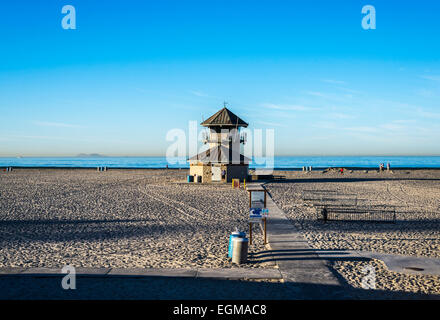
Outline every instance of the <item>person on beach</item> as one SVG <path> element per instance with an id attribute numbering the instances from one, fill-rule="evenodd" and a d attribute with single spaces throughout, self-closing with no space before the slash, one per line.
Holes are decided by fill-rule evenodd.
<path id="1" fill-rule="evenodd" d="M 324 207 L 321 211 L 321 212 L 323 219 L 324 223 L 326 223 L 328 219 L 328 212 L 326 208 Z"/>

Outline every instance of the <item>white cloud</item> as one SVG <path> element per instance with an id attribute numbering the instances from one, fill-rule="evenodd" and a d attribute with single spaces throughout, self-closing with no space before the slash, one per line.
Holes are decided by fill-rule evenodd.
<path id="1" fill-rule="evenodd" d="M 135 88 L 135 90 L 141 93 L 148 93 L 148 91 L 142 88 Z"/>
<path id="2" fill-rule="evenodd" d="M 419 76 L 422 78 L 428 80 L 436 81 L 440 81 L 440 75 L 422 75 L 424 76 Z"/>
<path id="3" fill-rule="evenodd" d="M 336 88 L 342 91 L 343 91 L 353 94 L 359 94 L 363 93 L 361 91 L 348 88 L 339 86 L 336 86 L 338 87 L 334 87 Z M 352 94 L 351 96 L 353 96 Z"/>
<path id="4" fill-rule="evenodd" d="M 344 119 L 352 119 L 356 118 L 356 116 L 348 114 L 338 113 L 334 113 L 327 115 L 331 118 L 336 119 L 346 120 Z"/>
<path id="5" fill-rule="evenodd" d="M 328 97 L 327 95 L 320 92 L 314 91 L 308 91 L 307 94 L 315 96 L 327 98 Z"/>
<path id="6" fill-rule="evenodd" d="M 332 93 L 325 93 L 317 91 L 310 91 L 304 92 L 308 95 L 334 101 L 345 102 L 348 100 L 352 100 L 354 97 L 353 93 L 358 93 L 354 90 L 352 90 L 344 88 L 338 87 L 340 89 L 347 92 L 348 93 L 340 93 L 336 94 Z"/>
<path id="7" fill-rule="evenodd" d="M 356 132 L 370 133 L 374 133 L 378 132 L 378 128 L 369 126 L 359 126 L 355 127 L 349 127 L 343 128 L 344 130 Z"/>
<path id="8" fill-rule="evenodd" d="M 53 136 L 48 136 L 30 135 L 13 135 L 15 136 L 10 136 L 15 139 L 19 139 L 44 140 L 61 140 L 70 141 L 74 141 L 74 139 L 67 138 L 63 137 Z"/>
<path id="9" fill-rule="evenodd" d="M 422 78 L 428 80 L 436 81 L 440 81 L 440 75 L 421 75 L 423 76 L 419 76 Z"/>
<path id="10" fill-rule="evenodd" d="M 336 129 L 338 128 L 336 124 L 332 122 L 322 121 L 318 122 L 317 122 L 312 125 L 314 127 L 322 129 Z"/>
<path id="11" fill-rule="evenodd" d="M 324 79 L 320 81 L 325 82 L 327 83 L 340 85 L 347 84 L 345 81 L 330 79 Z"/>
<path id="12" fill-rule="evenodd" d="M 41 126 L 50 127 L 54 127 L 71 128 L 77 128 L 81 127 L 81 126 L 73 124 L 62 123 L 58 122 L 53 122 L 37 121 L 32 122 L 36 125 Z"/>
<path id="13" fill-rule="evenodd" d="M 412 119 L 407 119 L 403 120 L 394 120 L 391 122 L 400 124 L 413 123 L 417 121 L 413 119 Z"/>
<path id="14" fill-rule="evenodd" d="M 402 130 L 406 128 L 406 127 L 399 124 L 393 123 L 386 123 L 388 124 L 383 124 L 379 127 L 386 130 L 396 131 L 398 130 Z"/>
<path id="15" fill-rule="evenodd" d="M 434 92 L 430 90 L 426 89 L 418 89 L 420 90 L 416 90 L 416 94 L 417 94 L 423 97 L 429 98 L 434 96 Z"/>
<path id="16" fill-rule="evenodd" d="M 423 117 L 430 118 L 440 119 L 440 113 L 436 112 L 432 112 L 423 110 L 422 108 L 418 108 L 417 110 L 417 114 Z"/>
<path id="17" fill-rule="evenodd" d="M 273 122 L 261 121 L 256 121 L 259 123 L 265 126 L 272 127 L 286 127 L 288 126 L 280 123 Z"/>
<path id="18" fill-rule="evenodd" d="M 284 105 L 278 104 L 266 103 L 262 106 L 271 109 L 279 110 L 302 111 L 306 111 L 317 110 L 317 108 L 308 107 L 301 105 Z"/>
<path id="19" fill-rule="evenodd" d="M 209 97 L 209 95 L 201 91 L 197 90 L 190 90 L 192 91 L 188 91 L 192 94 L 199 97 Z"/>

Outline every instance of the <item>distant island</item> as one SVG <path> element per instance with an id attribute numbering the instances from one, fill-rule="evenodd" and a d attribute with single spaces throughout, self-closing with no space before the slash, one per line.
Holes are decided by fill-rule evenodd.
<path id="1" fill-rule="evenodd" d="M 85 158 L 96 158 L 107 157 L 104 155 L 93 153 L 89 154 L 81 153 L 77 155 L 76 156 L 76 157 Z"/>

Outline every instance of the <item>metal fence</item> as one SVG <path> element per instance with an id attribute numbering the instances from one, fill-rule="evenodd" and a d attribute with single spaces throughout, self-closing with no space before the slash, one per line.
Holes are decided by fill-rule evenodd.
<path id="1" fill-rule="evenodd" d="M 331 190 L 304 190 L 302 193 L 303 200 L 316 208 L 317 219 L 327 221 L 359 221 L 382 222 L 387 222 L 396 223 L 396 207 L 394 206 L 379 204 L 369 204 L 367 199 L 359 199 L 356 194 L 342 194 L 337 191 Z"/>
<path id="2" fill-rule="evenodd" d="M 317 217 L 318 220 L 329 221 L 358 221 L 381 222 L 385 222 L 396 223 L 396 210 L 392 208 L 385 207 L 372 209 L 355 207 L 351 208 L 331 207 L 316 207 Z"/>

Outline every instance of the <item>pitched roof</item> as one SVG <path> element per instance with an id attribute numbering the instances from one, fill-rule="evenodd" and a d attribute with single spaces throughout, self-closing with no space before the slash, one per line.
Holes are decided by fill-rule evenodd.
<path id="1" fill-rule="evenodd" d="M 225 106 L 224 108 L 220 110 L 203 122 L 202 121 L 201 125 L 207 127 L 213 126 L 238 127 L 247 127 L 249 123 L 247 123 L 241 119 L 236 115 L 228 109 Z"/>
<path id="2" fill-rule="evenodd" d="M 250 159 L 246 157 L 242 154 L 222 145 L 217 146 L 204 151 L 190 158 L 189 157 L 189 161 L 198 161 L 204 163 L 219 163 L 242 164 L 249 164 Z"/>

